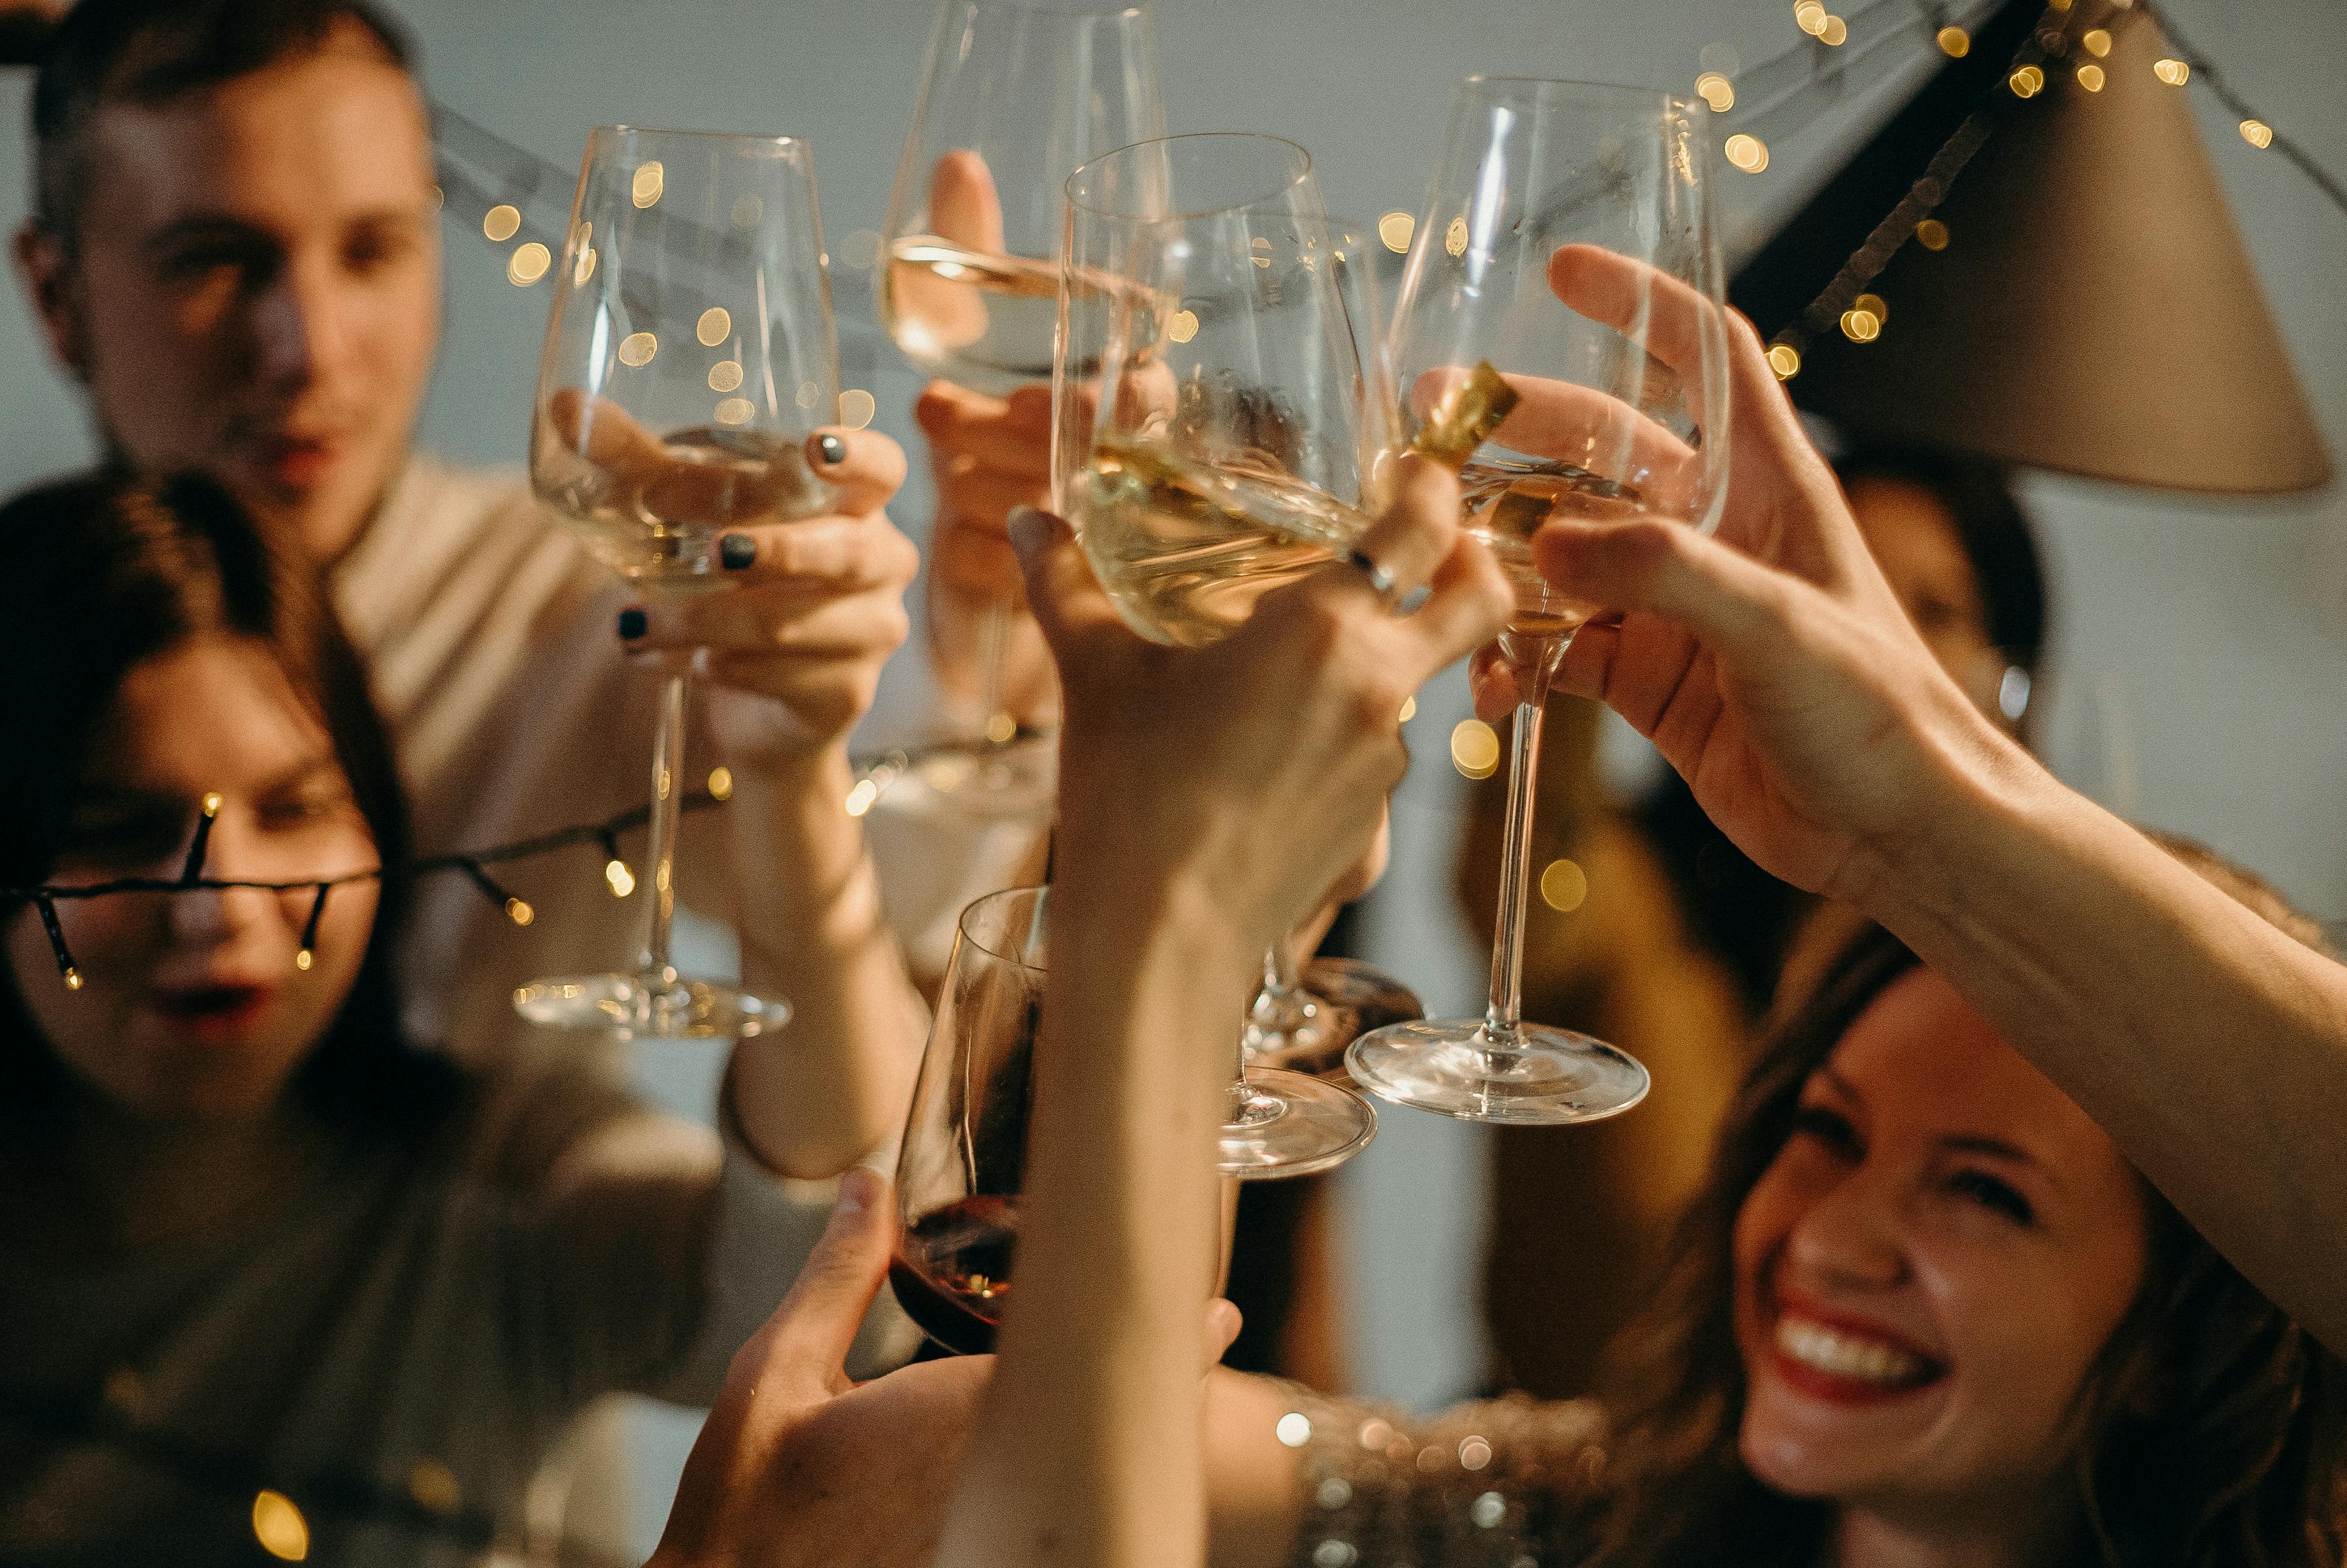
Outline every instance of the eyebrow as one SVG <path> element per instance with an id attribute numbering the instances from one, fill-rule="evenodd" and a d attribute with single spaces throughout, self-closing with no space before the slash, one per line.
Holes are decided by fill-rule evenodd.
<path id="1" fill-rule="evenodd" d="M 2065 1186 L 2058 1173 L 2039 1158 L 2008 1141 L 1987 1134 L 1962 1133 L 1945 1135 L 1937 1140 L 1938 1147 L 1946 1152 L 1981 1155 L 2031 1167 L 2058 1189 Z M 1840 1096 L 1862 1105 L 1865 1101 L 1851 1083 L 1832 1066 L 1821 1066 L 1813 1076 L 1827 1081 Z"/>
<path id="2" fill-rule="evenodd" d="M 86 780 L 77 788 L 77 804 L 97 804 L 108 806 L 168 805 L 176 808 L 193 804 L 178 791 L 100 780 Z M 263 781 L 251 794 L 255 798 L 263 798 L 294 789 L 323 776 L 342 777 L 339 763 L 331 752 L 322 751 L 297 761 Z"/>
<path id="3" fill-rule="evenodd" d="M 157 252 L 194 240 L 258 240 L 272 245 L 282 243 L 275 233 L 263 226 L 229 213 L 200 211 L 178 216 L 147 236 L 140 243 L 145 250 Z M 347 219 L 345 227 L 422 226 L 428 215 L 422 208 L 411 210 L 395 206 L 375 206 L 355 212 Z"/>

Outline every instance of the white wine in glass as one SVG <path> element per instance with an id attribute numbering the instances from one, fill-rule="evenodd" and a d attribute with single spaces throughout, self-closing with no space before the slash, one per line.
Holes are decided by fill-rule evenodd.
<path id="1" fill-rule="evenodd" d="M 832 504 L 832 488 L 811 471 L 804 444 L 837 408 L 837 353 L 809 151 L 797 138 L 604 128 L 590 134 L 563 254 L 551 274 L 554 295 L 535 398 L 531 442 L 532 487 L 600 560 L 651 594 L 726 590 L 717 540 L 732 528 L 819 514 Z M 783 1001 L 677 972 L 670 955 L 676 826 L 683 789 L 688 676 L 678 666 L 665 682 L 651 777 L 641 945 L 631 970 L 537 980 L 516 990 L 516 1009 L 538 1023 L 651 1039 L 752 1035 L 779 1026 L 789 1011 Z"/>

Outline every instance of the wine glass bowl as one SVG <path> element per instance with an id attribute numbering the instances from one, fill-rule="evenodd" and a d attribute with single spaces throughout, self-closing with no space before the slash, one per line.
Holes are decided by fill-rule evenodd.
<path id="1" fill-rule="evenodd" d="M 1397 305 L 1391 353 L 1409 425 L 1423 431 L 1471 400 L 1492 414 L 1460 472 L 1467 530 L 1490 545 L 1517 593 L 1518 611 L 1498 643 L 1517 686 L 1507 823 L 1489 1004 L 1481 1019 L 1407 1021 L 1364 1035 L 1347 1053 L 1355 1080 L 1383 1099 L 1466 1119 L 1538 1125 L 1592 1121 L 1630 1109 L 1650 1087 L 1645 1069 L 1620 1050 L 1573 1030 L 1526 1022 L 1521 1016 L 1521 964 L 1535 767 L 1547 690 L 1571 637 L 1594 610 L 1543 579 L 1532 563 L 1532 537 L 1553 518 L 1599 524 L 1653 518 L 1709 529 L 1725 501 L 1727 452 L 1727 327 L 1702 107 L 1651 89 L 1472 77 L 1460 85 L 1427 210 L 1417 226 Z"/>
<path id="2" fill-rule="evenodd" d="M 837 410 L 837 354 L 810 152 L 798 138 L 602 127 L 590 133 L 562 255 L 551 271 L 554 292 L 533 405 L 529 465 L 533 489 L 597 559 L 651 595 L 724 589 L 718 540 L 732 528 L 824 513 L 835 492 L 810 466 L 805 443 Z M 788 1009 L 735 987 L 680 976 L 669 959 L 675 833 L 682 784 L 687 673 L 673 664 L 662 692 L 645 868 L 643 936 L 633 969 L 535 981 L 516 990 L 516 1009 L 537 1023 L 650 1039 L 751 1035 L 779 1026 Z"/>

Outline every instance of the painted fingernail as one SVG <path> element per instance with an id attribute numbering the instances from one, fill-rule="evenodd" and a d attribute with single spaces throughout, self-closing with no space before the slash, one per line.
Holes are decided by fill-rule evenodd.
<path id="1" fill-rule="evenodd" d="M 835 466 L 844 462 L 846 456 L 846 448 L 843 440 L 835 435 L 823 434 L 815 439 L 821 461 L 827 466 Z"/>
<path id="2" fill-rule="evenodd" d="M 1032 506 L 1021 505 L 1011 509 L 1006 519 L 1007 531 L 1015 551 L 1023 561 L 1043 544 L 1050 535 L 1051 518 L 1048 514 Z"/>
<path id="3" fill-rule="evenodd" d="M 756 559 L 756 541 L 747 534 L 727 533 L 718 540 L 720 563 L 725 569 L 739 570 L 750 567 Z"/>
<path id="4" fill-rule="evenodd" d="M 641 607 L 630 606 L 620 610 L 618 618 L 618 633 L 622 640 L 632 641 L 643 638 L 648 627 L 647 614 Z"/>

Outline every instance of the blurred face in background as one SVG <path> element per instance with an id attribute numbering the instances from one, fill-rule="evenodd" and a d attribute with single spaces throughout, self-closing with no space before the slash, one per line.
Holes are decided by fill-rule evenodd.
<path id="1" fill-rule="evenodd" d="M 56 910 L 83 984 L 66 988 L 36 911 L 20 907 L 6 927 L 11 978 L 45 1040 L 73 1072 L 122 1112 L 149 1122 L 247 1121 L 267 1114 L 341 1009 L 363 964 L 378 897 L 373 882 L 340 886 L 328 899 L 306 969 L 297 960 L 316 891 L 241 888 L 114 896 L 58 902 Z M 181 873 L 203 797 L 217 793 L 221 805 L 207 844 L 205 876 L 220 880 L 295 882 L 368 870 L 377 863 L 374 843 L 327 736 L 261 641 L 207 633 L 132 668 L 99 730 L 49 879 L 69 885 L 138 877 L 173 881 Z"/>
<path id="2" fill-rule="evenodd" d="M 91 118 L 85 165 L 94 173 L 79 204 L 72 243 L 29 227 L 17 250 L 55 352 L 87 388 L 106 439 L 144 473 L 201 469 L 225 482 L 251 507 L 292 518 L 313 555 L 331 559 L 354 540 L 404 457 L 437 343 L 440 293 L 437 208 L 426 115 L 415 83 L 349 25 L 319 51 L 151 105 L 107 100 Z"/>
<path id="3" fill-rule="evenodd" d="M 1929 487 L 1915 482 L 1882 476 L 1864 476 L 1851 482 L 1846 493 L 1863 538 L 1910 619 L 1939 662 L 1983 711 L 2006 723 L 1999 705 L 2007 657 L 1993 644 L 1983 594 L 1952 511 Z"/>

